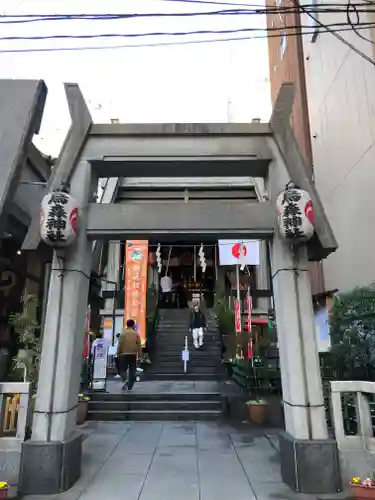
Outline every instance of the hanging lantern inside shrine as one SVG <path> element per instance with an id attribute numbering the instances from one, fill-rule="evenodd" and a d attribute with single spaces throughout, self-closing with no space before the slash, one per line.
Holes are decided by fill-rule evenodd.
<path id="1" fill-rule="evenodd" d="M 40 214 L 40 229 L 41 239 L 47 244 L 55 248 L 64 248 L 70 246 L 75 240 L 77 232 L 79 209 L 78 203 L 69 193 L 63 190 L 57 190 L 46 195 L 42 200 Z"/>
<path id="2" fill-rule="evenodd" d="M 309 194 L 303 190 L 293 186 L 287 186 L 285 190 L 278 197 L 276 203 L 276 210 L 278 221 L 279 229 L 282 236 L 285 240 L 293 244 L 297 244 L 306 242 L 314 235 L 314 208 Z"/>

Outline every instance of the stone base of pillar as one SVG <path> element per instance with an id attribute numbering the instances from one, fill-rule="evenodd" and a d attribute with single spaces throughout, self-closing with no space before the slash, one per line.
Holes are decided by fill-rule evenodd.
<path id="1" fill-rule="evenodd" d="M 283 480 L 293 491 L 304 494 L 333 494 L 342 491 L 337 445 L 336 441 L 331 439 L 321 440 L 300 440 L 292 437 L 287 433 L 281 433 L 279 438 L 280 450 L 281 475 Z"/>
<path id="2" fill-rule="evenodd" d="M 81 474 L 82 440 L 83 435 L 80 433 L 74 433 L 67 441 L 61 442 L 41 442 L 29 440 L 23 443 L 22 448 L 19 483 L 19 491 L 21 495 L 33 495 L 56 494 L 70 489 L 79 478 Z"/>

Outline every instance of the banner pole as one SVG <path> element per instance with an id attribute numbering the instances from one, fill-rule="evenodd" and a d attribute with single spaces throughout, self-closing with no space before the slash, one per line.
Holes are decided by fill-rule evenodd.
<path id="1" fill-rule="evenodd" d="M 240 266 L 238 263 L 236 266 L 236 278 L 237 296 L 237 300 L 240 300 L 240 276 L 239 272 L 240 270 Z"/>

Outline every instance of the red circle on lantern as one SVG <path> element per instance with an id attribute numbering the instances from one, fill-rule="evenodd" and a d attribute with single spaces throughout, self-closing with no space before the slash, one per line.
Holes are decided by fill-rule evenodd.
<path id="1" fill-rule="evenodd" d="M 236 244 L 232 246 L 232 254 L 234 258 L 239 259 L 240 259 L 240 255 L 241 245 L 243 248 L 243 257 L 244 255 L 246 258 L 247 253 L 247 249 L 245 245 L 242 243 L 236 243 Z"/>

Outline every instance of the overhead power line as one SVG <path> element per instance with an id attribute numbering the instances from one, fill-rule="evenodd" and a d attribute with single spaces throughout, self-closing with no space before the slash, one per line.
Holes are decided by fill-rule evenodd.
<path id="1" fill-rule="evenodd" d="M 222 2 L 210 0 L 163 0 L 167 2 L 181 3 L 194 4 L 199 5 L 199 4 L 203 5 L 207 4 L 212 5 L 221 5 L 242 6 L 248 6 L 252 7 L 255 6 L 259 6 L 259 4 L 256 5 L 244 3 L 240 3 L 226 2 L 228 1 Z"/>
<path id="2" fill-rule="evenodd" d="M 176 17 L 180 18 L 222 16 L 238 16 L 263 15 L 273 13 L 278 13 L 282 14 L 307 12 L 312 13 L 342 13 L 346 14 L 348 9 L 348 3 L 333 3 L 320 5 L 312 4 L 304 5 L 303 9 L 293 4 L 288 6 L 272 7 L 258 7 L 254 9 L 226 9 L 211 11 L 191 12 L 163 13 L 130 13 L 94 14 L 90 13 L 58 14 L 8 14 L 0 16 L 0 24 L 19 24 L 52 21 L 56 22 L 61 21 L 71 21 L 75 20 L 88 21 L 102 21 L 121 20 L 151 18 L 171 18 Z M 375 3 L 374 9 L 370 9 L 366 4 L 360 3 L 352 3 L 351 7 L 356 9 L 356 12 L 375 12 Z"/>
<path id="3" fill-rule="evenodd" d="M 30 41 L 53 40 L 70 40 L 116 38 L 136 38 L 149 37 L 172 36 L 205 35 L 220 35 L 241 33 L 248 32 L 277 32 L 279 37 L 283 32 L 295 30 L 299 30 L 298 34 L 305 34 L 300 30 L 312 28 L 310 26 L 296 25 L 291 26 L 262 28 L 246 28 L 215 30 L 197 30 L 191 31 L 169 32 L 125 33 L 110 33 L 88 34 L 81 34 L 77 35 L 65 34 L 38 35 L 22 36 L 6 36 L 0 37 L 0 41 Z M 322 25 L 327 30 L 347 27 L 347 22 L 332 23 L 328 26 Z M 361 23 L 360 26 L 370 27 L 375 23 Z"/>
<path id="4" fill-rule="evenodd" d="M 277 37 L 280 38 L 281 34 L 272 34 L 271 34 L 225 38 L 220 38 L 200 40 L 189 40 L 177 42 L 166 42 L 137 44 L 125 44 L 102 46 L 57 47 L 46 47 L 22 49 L 0 49 L 0 54 L 19 53 L 57 52 L 87 51 L 96 50 L 109 50 L 131 48 L 159 47 L 178 46 L 215 43 L 220 43 L 240 41 L 254 40 Z M 334 32 L 351 31 L 351 27 L 346 26 L 346 27 L 331 30 L 330 32 Z M 375 27 L 375 23 L 370 23 L 366 25 L 358 27 L 359 30 Z M 296 32 L 288 33 L 288 37 L 293 36 L 300 36 L 300 33 Z M 306 35 L 314 34 L 316 31 L 304 31 L 303 34 Z M 328 32 L 325 30 L 318 32 L 323 34 Z"/>
<path id="5" fill-rule="evenodd" d="M 356 5 L 351 2 L 351 0 L 348 0 L 347 6 L 347 10 L 346 14 L 348 23 L 351 27 L 358 37 L 374 45 L 375 45 L 375 41 L 368 38 L 363 35 L 364 34 L 359 33 L 357 28 L 360 23 L 360 19 L 359 12 L 361 12 L 357 9 Z M 357 21 L 353 22 L 351 17 L 351 13 L 354 13 L 356 20 Z M 366 1 L 370 3 L 372 3 L 368 0 L 364 0 Z"/>
<path id="6" fill-rule="evenodd" d="M 318 18 L 308 11 L 303 8 L 305 7 L 300 5 L 299 0 L 292 0 L 297 8 L 301 9 L 303 13 L 310 17 L 316 24 L 316 25 L 321 27 L 334 36 L 341 42 L 356 53 L 358 55 L 374 66 L 375 66 L 375 61 L 348 41 L 338 33 L 333 30 L 328 26 L 324 25 Z M 351 25 L 349 29 L 353 31 L 353 27 Z"/>

